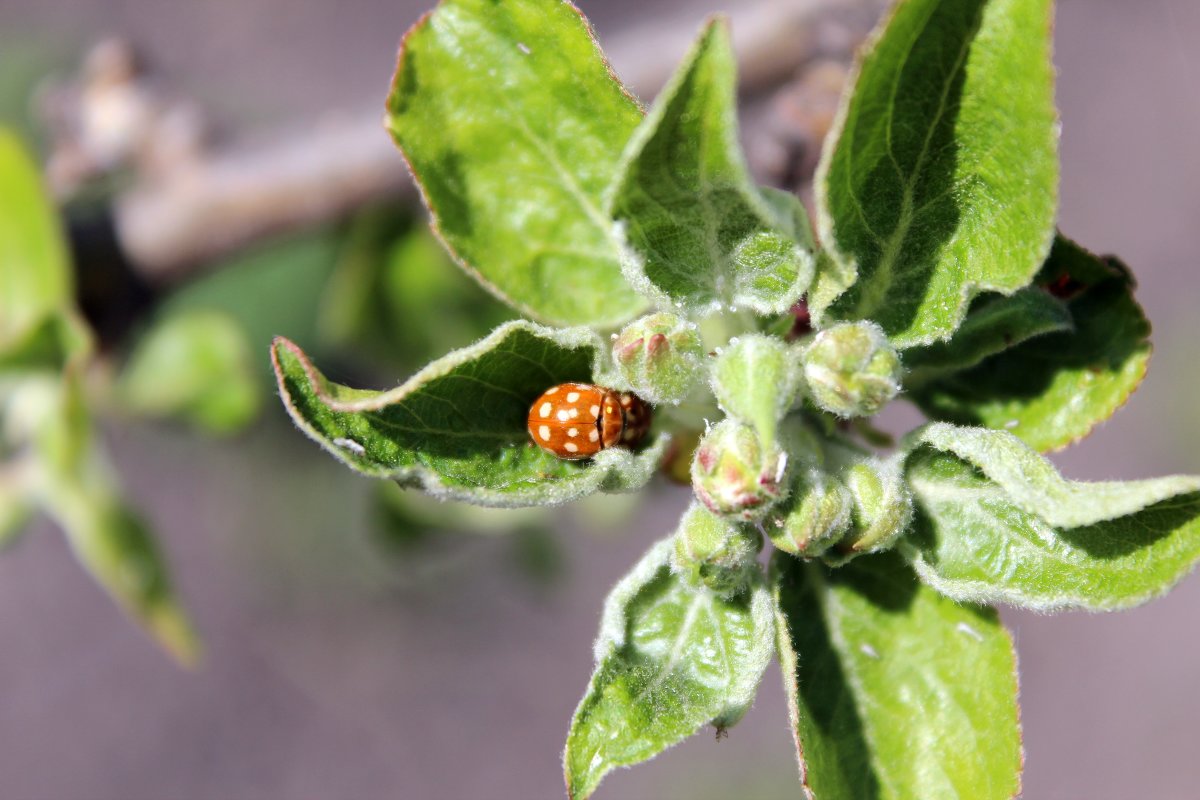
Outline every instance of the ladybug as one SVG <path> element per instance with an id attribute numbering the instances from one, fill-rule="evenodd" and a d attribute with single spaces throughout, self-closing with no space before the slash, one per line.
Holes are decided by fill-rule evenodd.
<path id="1" fill-rule="evenodd" d="M 620 444 L 629 447 L 635 446 L 647 433 L 651 419 L 650 406 L 635 395 L 592 384 L 564 383 L 552 387 L 539 396 L 530 407 L 527 423 L 530 436 L 538 446 L 562 459 L 574 460 L 592 457 L 601 450 Z"/>

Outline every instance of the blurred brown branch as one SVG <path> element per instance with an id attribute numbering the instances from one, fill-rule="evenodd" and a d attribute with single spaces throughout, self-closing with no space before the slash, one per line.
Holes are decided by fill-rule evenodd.
<path id="1" fill-rule="evenodd" d="M 340 218 L 366 203 L 385 198 L 416 197 L 400 156 L 374 114 L 361 119 L 324 120 L 307 128 L 292 126 L 271 141 L 218 148 L 207 144 L 198 112 L 189 104 L 167 99 L 128 51 L 107 42 L 93 52 L 73 93 L 59 92 L 49 114 L 56 141 L 49 168 L 51 180 L 66 194 L 89 177 L 123 164 L 132 168 L 133 180 L 114 200 L 112 211 L 117 243 L 134 270 L 151 285 L 167 285 L 266 237 Z M 815 162 L 815 153 L 829 123 L 850 54 L 878 16 L 880 0 L 750 0 L 730 10 L 746 108 L 745 130 L 750 162 L 763 180 L 800 188 Z M 710 1 L 697 0 L 665 16 L 641 22 L 605 44 L 617 73 L 642 97 L 653 97 L 687 48 Z"/>

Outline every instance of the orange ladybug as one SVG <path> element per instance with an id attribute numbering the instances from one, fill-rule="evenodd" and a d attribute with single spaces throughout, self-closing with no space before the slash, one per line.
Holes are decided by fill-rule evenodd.
<path id="1" fill-rule="evenodd" d="M 651 419 L 650 407 L 635 395 L 591 384 L 577 383 L 563 383 L 546 390 L 530 407 L 527 423 L 530 436 L 538 446 L 560 458 L 570 460 L 589 458 L 602 450 L 619 444 L 630 447 L 638 444 L 648 431 Z"/>

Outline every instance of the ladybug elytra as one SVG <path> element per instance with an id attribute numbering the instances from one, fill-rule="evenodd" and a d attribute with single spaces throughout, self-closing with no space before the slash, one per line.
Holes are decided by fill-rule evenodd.
<path id="1" fill-rule="evenodd" d="M 560 458 L 570 460 L 589 458 L 602 450 L 616 445 L 635 446 L 645 435 L 649 428 L 651 416 L 650 407 L 635 395 L 591 384 L 577 383 L 563 383 L 546 390 L 530 407 L 527 423 L 530 436 L 538 446 Z"/>

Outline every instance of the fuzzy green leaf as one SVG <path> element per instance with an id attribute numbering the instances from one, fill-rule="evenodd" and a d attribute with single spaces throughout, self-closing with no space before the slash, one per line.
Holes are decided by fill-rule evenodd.
<path id="1" fill-rule="evenodd" d="M 613 218 L 621 225 L 629 249 L 624 262 L 626 276 L 635 287 L 662 306 L 676 305 L 692 311 L 713 311 L 723 304 L 748 308 L 763 313 L 782 313 L 797 301 L 810 283 L 813 270 L 808 224 L 802 206 L 776 192 L 764 196 L 751 180 L 738 143 L 736 104 L 736 64 L 726 23 L 717 19 L 709 24 L 630 141 L 611 205 Z"/>
<path id="2" fill-rule="evenodd" d="M 253 420 L 261 404 L 261 393 L 245 333 L 231 317 L 217 311 L 192 311 L 169 316 L 154 327 L 139 341 L 119 382 L 118 391 L 123 402 L 133 412 L 150 416 L 178 418 L 217 434 L 235 433 Z"/>
<path id="3" fill-rule="evenodd" d="M 564 768 L 569 797 L 578 800 L 589 797 L 604 776 L 615 768 L 632 765 L 650 758 L 711 723 L 721 730 L 737 722 L 749 707 L 773 651 L 774 624 L 771 599 L 760 572 L 755 572 L 751 588 L 728 600 L 707 589 L 696 587 L 670 570 L 674 536 L 656 544 L 615 588 L 606 601 L 596 651 L 597 669 L 573 719 L 564 755 Z"/>
<path id="4" fill-rule="evenodd" d="M 1001 602 L 1043 610 L 1071 607 L 1105 610 L 1133 606 L 1163 593 L 1192 569 L 1200 558 L 1200 477 L 1177 476 L 1129 482 L 1076 482 L 1063 479 L 1050 464 L 1010 433 L 934 423 L 914 436 L 906 470 L 919 510 L 915 533 L 901 545 L 924 581 L 951 598 L 973 602 Z"/>
<path id="5" fill-rule="evenodd" d="M 978 367 L 916 387 L 911 397 L 931 418 L 1010 430 L 1038 451 L 1055 450 L 1082 438 L 1121 407 L 1144 378 L 1150 355 L 1150 325 L 1133 296 L 1134 284 L 1126 267 L 1097 257 L 1060 236 L 1038 278 L 1038 283 L 1064 296 L 1074 329 L 1040 337 L 984 361 Z"/>
<path id="6" fill-rule="evenodd" d="M 974 800 L 1007 800 L 1019 792 L 1021 757 L 1015 657 L 1009 637 L 993 610 L 956 603 L 919 584 L 909 568 L 894 554 L 864 557 L 834 571 L 778 552 L 773 562 L 780 658 L 805 795 L 812 800 L 909 800 L 913 798 L 970 798 Z"/>
<path id="7" fill-rule="evenodd" d="M 297 346 L 284 338 L 276 339 L 272 353 L 281 396 L 294 421 L 311 438 L 352 469 L 374 477 L 395 479 L 403 485 L 420 487 L 437 496 L 493 506 L 554 505 L 597 491 L 630 491 L 641 487 L 652 477 L 668 440 L 662 436 L 636 455 L 623 447 L 608 448 L 587 461 L 564 461 L 532 444 L 526 426 L 530 404 L 546 389 L 563 382 L 592 382 L 606 349 L 601 339 L 587 328 L 550 329 L 520 320 L 503 325 L 482 341 L 437 360 L 399 387 L 387 392 L 356 390 L 326 380 Z"/>
<path id="8" fill-rule="evenodd" d="M 910 0 L 898 4 L 863 54 L 822 157 L 816 182 L 820 236 L 838 263 L 838 269 L 825 270 L 810 304 L 816 319 L 874 319 L 899 347 L 907 347 L 948 338 L 961 322 L 969 299 L 981 290 L 1011 293 L 1029 283 L 1050 251 L 1057 201 L 1057 126 L 1050 55 L 1051 0 Z M 833 300 L 855 274 L 857 279 L 844 295 Z"/>
<path id="9" fill-rule="evenodd" d="M 48 317 L 72 303 L 72 286 L 65 244 L 56 214 L 43 187 L 40 173 L 14 134 L 0 127 L 0 353 L 4 353 L 14 344 L 22 341 Z"/>
<path id="10" fill-rule="evenodd" d="M 561 324 L 615 325 L 636 315 L 644 304 L 621 277 L 619 250 L 601 199 L 615 175 L 622 148 L 642 118 L 641 109 L 613 76 L 580 12 L 561 0 L 445 0 L 407 33 L 388 103 L 387 124 L 420 184 L 440 235 L 468 270 L 490 289 L 530 317 Z"/>
<path id="11" fill-rule="evenodd" d="M 1041 335 L 1072 330 L 1074 321 L 1064 304 L 1039 287 L 1027 287 L 1010 296 L 988 295 L 978 298 L 973 304 L 962 324 L 950 340 L 908 350 L 904 353 L 905 389 L 909 392 L 936 377 L 970 369 L 986 359 Z"/>

